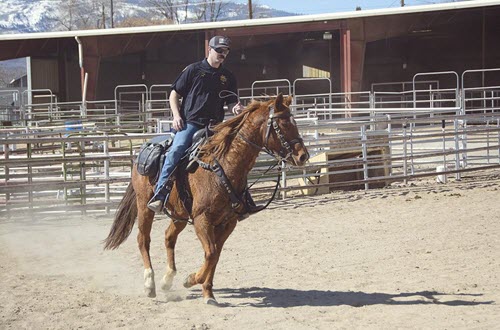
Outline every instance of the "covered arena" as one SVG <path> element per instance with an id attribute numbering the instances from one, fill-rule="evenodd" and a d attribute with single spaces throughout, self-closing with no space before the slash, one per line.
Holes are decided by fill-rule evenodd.
<path id="1" fill-rule="evenodd" d="M 0 36 L 0 60 L 30 55 L 28 90 L 0 90 L 2 127 L 0 174 L 4 184 L 0 189 L 2 203 L 0 211 L 8 217 L 35 212 L 112 212 L 129 180 L 132 161 L 139 146 L 147 139 L 170 130 L 169 84 L 184 66 L 203 57 L 206 42 L 212 34 L 228 34 L 233 40 L 232 53 L 227 64 L 239 77 L 239 96 L 243 103 L 281 93 L 293 95 L 292 110 L 312 156 L 310 163 L 303 169 L 284 169 L 280 190 L 281 198 L 328 193 L 337 189 L 368 189 L 437 175 L 438 181 L 460 180 L 463 173 L 494 169 L 499 166 L 499 127 L 500 45 L 494 41 L 497 34 L 500 4 L 487 0 L 358 12 L 197 24 Z M 271 160 L 262 154 L 251 180 L 256 180 Z M 270 187 L 264 184 L 256 188 L 266 192 Z"/>
<path id="2" fill-rule="evenodd" d="M 494 329 L 500 324 L 500 225 L 497 206 L 500 195 L 500 76 L 500 1 L 482 0 L 381 10 L 217 23 L 0 36 L 0 60 L 29 56 L 28 88 L 0 90 L 0 323 L 0 328 L 108 329 L 113 328 L 267 329 L 400 328 Z M 294 96 L 290 107 L 311 157 L 305 168 L 283 167 L 278 197 L 267 209 L 239 223 L 223 249 L 215 282 L 220 309 L 202 304 L 200 288 L 184 289 L 182 280 L 199 266 L 203 254 L 192 225 L 179 238 L 177 255 L 178 275 L 171 290 L 151 299 L 143 294 L 143 271 L 135 237 L 138 228 L 118 250 L 104 252 L 102 243 L 111 225 L 113 214 L 129 182 L 132 163 L 141 144 L 150 138 L 170 133 L 169 85 L 184 66 L 203 57 L 208 39 L 214 34 L 229 34 L 234 44 L 227 64 L 239 78 L 239 96 L 243 103 L 282 93 Z M 264 174 L 274 159 L 262 153 L 249 178 L 253 194 L 260 202 L 268 200 L 278 173 Z M 158 277 L 166 269 L 164 232 L 169 220 L 162 214 L 153 223 L 151 255 Z"/>

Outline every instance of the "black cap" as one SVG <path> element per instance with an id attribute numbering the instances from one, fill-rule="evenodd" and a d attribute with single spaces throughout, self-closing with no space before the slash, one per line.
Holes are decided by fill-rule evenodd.
<path id="1" fill-rule="evenodd" d="M 230 46 L 231 42 L 229 38 L 224 36 L 215 36 L 210 39 L 209 44 L 210 47 L 215 49 L 220 48 L 230 48 Z"/>

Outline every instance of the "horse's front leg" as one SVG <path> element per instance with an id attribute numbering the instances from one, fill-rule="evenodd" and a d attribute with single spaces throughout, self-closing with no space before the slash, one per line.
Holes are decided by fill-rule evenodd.
<path id="1" fill-rule="evenodd" d="M 188 288 L 196 284 L 202 284 L 202 292 L 205 304 L 217 304 L 212 291 L 212 283 L 207 283 L 206 280 L 210 270 L 216 265 L 218 256 L 215 239 L 214 227 L 208 220 L 205 215 L 200 215 L 194 219 L 194 224 L 195 230 L 204 250 L 205 257 L 205 261 L 201 268 L 195 273 L 189 275 L 184 283 L 184 287 Z"/>
<path id="2" fill-rule="evenodd" d="M 212 288 L 216 267 L 218 263 L 224 244 L 227 239 L 231 234 L 236 226 L 237 222 L 237 217 L 227 222 L 228 223 L 224 225 L 220 225 L 215 227 L 216 252 L 216 260 L 212 268 L 208 270 L 203 286 L 207 285 L 208 287 Z M 214 298 L 213 302 L 216 306 L 217 303 Z M 211 303 L 206 301 L 205 301 L 207 303 Z"/>
<path id="3" fill-rule="evenodd" d="M 138 228 L 139 230 L 137 238 L 139 249 L 142 256 L 144 267 L 144 289 L 147 296 L 152 298 L 156 297 L 155 283 L 154 278 L 154 274 L 151 262 L 150 255 L 150 244 L 151 240 L 150 235 L 154 216 L 154 212 L 151 211 L 147 208 L 146 203 L 140 203 L 138 200 Z"/>
<path id="4" fill-rule="evenodd" d="M 175 222 L 172 220 L 170 224 L 165 233 L 165 243 L 167 254 L 167 267 L 166 272 L 164 276 L 161 281 L 161 289 L 165 291 L 169 290 L 172 285 L 175 274 L 176 276 L 175 251 L 175 247 L 177 240 L 178 236 L 187 225 L 187 221 L 179 221 Z"/>
<path id="5" fill-rule="evenodd" d="M 218 305 L 213 294 L 213 280 L 216 268 L 220 255 L 224 243 L 235 228 L 237 222 L 236 218 L 231 220 L 225 225 L 220 225 L 216 227 L 209 225 L 208 226 L 200 225 L 196 231 L 205 251 L 205 262 L 198 272 L 189 275 L 185 282 L 185 287 L 190 287 L 196 284 L 202 284 L 202 290 L 204 301 L 207 304 Z"/>

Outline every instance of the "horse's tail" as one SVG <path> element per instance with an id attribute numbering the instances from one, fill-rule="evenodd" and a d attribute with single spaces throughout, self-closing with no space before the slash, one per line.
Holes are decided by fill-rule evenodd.
<path id="1" fill-rule="evenodd" d="M 130 183 L 123 198 L 119 204 L 118 208 L 115 215 L 115 219 L 107 238 L 103 241 L 104 245 L 104 249 L 116 249 L 128 238 L 133 228 L 138 212 L 136 201 L 136 193 L 131 183 Z"/>

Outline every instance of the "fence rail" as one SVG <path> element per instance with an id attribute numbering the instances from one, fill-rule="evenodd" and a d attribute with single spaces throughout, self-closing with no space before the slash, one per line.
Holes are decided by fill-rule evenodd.
<path id="1" fill-rule="evenodd" d="M 294 95 L 291 108 L 298 126 L 311 155 L 310 163 L 303 168 L 284 168 L 280 190 L 282 198 L 323 193 L 336 189 L 367 189 L 384 186 L 393 182 L 405 182 L 424 177 L 434 177 L 441 182 L 452 179 L 460 181 L 462 173 L 500 168 L 500 88 L 496 86 L 443 87 L 433 74 L 416 75 L 413 82 L 402 83 L 403 90 L 392 92 L 375 87 L 373 91 L 353 93 L 334 93 L 330 90 L 322 93 Z M 16 105 L 14 126 L 0 128 L 0 213 L 4 218 L 27 214 L 70 212 L 109 212 L 116 207 L 130 179 L 132 162 L 139 147 L 146 140 L 169 131 L 171 122 L 168 98 L 169 85 L 160 85 L 149 88 L 141 86 L 118 86 L 115 100 L 79 103 L 57 102 L 53 96 L 48 103 Z M 276 173 L 265 173 L 273 159 L 262 153 L 250 175 L 249 183 L 258 182 L 253 189 L 256 194 L 269 192 Z M 297 82 L 279 81 L 257 82 L 253 89 L 245 92 L 257 96 L 259 89 L 293 92 Z M 456 81 L 456 76 L 447 72 L 441 75 L 451 75 Z M 410 85 L 414 85 L 416 90 L 407 90 Z M 418 80 L 425 79 L 421 85 Z"/>

